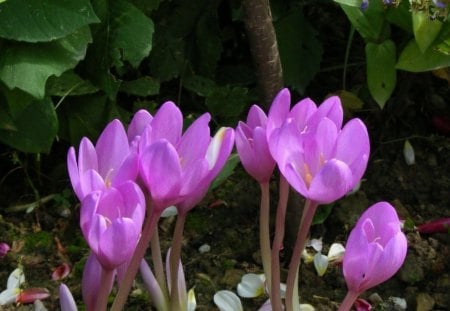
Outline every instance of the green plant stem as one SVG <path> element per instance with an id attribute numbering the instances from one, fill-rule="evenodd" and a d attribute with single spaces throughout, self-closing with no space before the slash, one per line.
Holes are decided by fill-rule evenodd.
<path id="1" fill-rule="evenodd" d="M 161 252 L 159 234 L 158 230 L 155 230 L 151 239 L 150 243 L 152 260 L 154 268 L 155 273 L 155 277 L 163 293 L 166 298 L 168 297 L 168 291 L 164 271 L 164 267 Z"/>
<path id="2" fill-rule="evenodd" d="M 343 90 L 347 89 L 346 88 L 346 78 L 347 74 L 348 62 L 350 52 L 354 34 L 355 32 L 355 28 L 352 24 L 349 35 L 349 36 L 346 47 L 344 62 L 343 75 L 342 79 L 343 83 Z"/>
<path id="3" fill-rule="evenodd" d="M 110 311 L 118 311 L 122 310 L 125 304 L 138 270 L 142 259 L 143 258 L 148 247 L 150 241 L 154 232 L 157 228 L 157 225 L 160 217 L 160 213 L 156 214 L 152 214 L 148 217 L 143 229 L 142 234 L 132 258 L 125 275 L 119 287 L 119 289 L 112 306 Z"/>
<path id="4" fill-rule="evenodd" d="M 170 254 L 170 273 L 171 291 L 170 295 L 171 299 L 171 310 L 185 310 L 186 308 L 187 302 L 180 301 L 180 297 L 183 293 L 179 293 L 178 282 L 178 271 L 180 262 L 181 254 L 182 241 L 183 237 L 184 226 L 186 218 L 186 213 L 180 213 L 178 214 L 172 241 L 172 246 Z"/>
<path id="5" fill-rule="evenodd" d="M 287 282 L 286 293 L 286 303 L 285 301 L 287 311 L 294 311 L 294 305 L 298 305 L 298 301 L 294 302 L 298 294 L 298 283 L 297 277 L 299 269 L 301 257 L 304 248 L 306 243 L 306 239 L 315 213 L 318 205 L 316 202 L 306 199 L 305 205 L 301 221 L 300 223 L 296 241 L 289 266 Z M 297 291 L 297 292 L 294 298 L 294 291 Z"/>
<path id="6" fill-rule="evenodd" d="M 260 213 L 260 244 L 262 261 L 264 273 L 266 277 L 266 283 L 268 288 L 268 292 L 270 293 L 271 283 L 271 257 L 270 234 L 270 221 L 269 223 L 270 215 L 270 199 L 269 182 L 260 183 L 261 192 Z"/>
<path id="7" fill-rule="evenodd" d="M 350 310 L 350 309 L 357 298 L 358 298 L 359 294 L 351 291 L 348 291 L 347 294 L 344 299 L 338 310 L 339 311 L 346 311 Z"/>
<path id="8" fill-rule="evenodd" d="M 102 269 L 101 277 L 101 281 L 100 284 L 104 285 L 99 287 L 101 288 L 100 289 L 97 298 L 97 302 L 95 306 L 95 311 L 100 311 L 107 310 L 108 299 L 110 292 L 110 287 L 108 286 L 104 286 L 105 283 L 106 284 L 112 284 L 114 275 L 114 270 L 112 270 Z"/>
<path id="9" fill-rule="evenodd" d="M 280 175 L 279 190 L 279 198 L 276 215 L 275 234 L 272 247 L 271 258 L 271 284 L 270 299 L 272 306 L 272 311 L 281 311 L 282 307 L 280 289 L 280 273 L 279 252 L 282 246 L 285 230 L 285 218 L 288 199 L 289 193 L 289 185 L 287 181 L 284 176 Z"/>

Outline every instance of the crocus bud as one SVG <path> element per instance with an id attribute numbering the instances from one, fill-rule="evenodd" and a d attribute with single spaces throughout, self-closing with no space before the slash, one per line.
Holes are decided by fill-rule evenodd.
<path id="1" fill-rule="evenodd" d="M 247 172 L 260 183 L 267 182 L 269 181 L 275 166 L 275 162 L 270 153 L 266 135 L 266 129 L 267 117 L 260 107 L 253 105 L 250 110 L 247 119 L 247 123 L 240 122 L 236 129 L 236 146 L 242 164 Z"/>
<path id="2" fill-rule="evenodd" d="M 394 208 L 388 202 L 380 202 L 373 205 L 365 211 L 350 234 L 346 245 L 346 249 L 343 261 L 343 272 L 347 285 L 349 291 L 359 295 L 368 289 L 388 280 L 396 273 L 404 262 L 407 251 L 407 238 L 401 230 L 401 223 Z"/>
<path id="3" fill-rule="evenodd" d="M 66 285 L 62 283 L 59 288 L 59 292 L 60 306 L 62 311 L 76 311 L 78 310 L 76 304 L 72 295 L 69 289 Z"/>

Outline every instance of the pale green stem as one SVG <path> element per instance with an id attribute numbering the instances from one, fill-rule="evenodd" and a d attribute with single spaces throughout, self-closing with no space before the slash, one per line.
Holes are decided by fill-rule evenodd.
<path id="1" fill-rule="evenodd" d="M 294 291 L 298 291 L 298 273 L 300 264 L 301 256 L 305 246 L 308 232 L 318 205 L 317 203 L 308 199 L 305 203 L 305 205 L 296 240 L 291 259 L 289 266 L 287 282 L 286 293 L 286 298 L 285 302 L 287 311 L 294 311 L 294 305 L 298 305 L 298 302 L 294 303 L 294 298 L 297 297 L 298 293 L 294 296 Z"/>
<path id="2" fill-rule="evenodd" d="M 139 241 L 125 275 L 119 287 L 119 289 L 112 306 L 110 311 L 121 311 L 125 304 L 140 265 L 141 261 L 144 256 L 149 244 L 151 238 L 154 232 L 157 227 L 158 221 L 160 217 L 160 213 L 156 214 L 152 214 L 147 220 L 145 224 Z"/>
<path id="3" fill-rule="evenodd" d="M 350 310 L 350 309 L 357 298 L 358 298 L 359 294 L 359 293 L 348 291 L 347 294 L 339 308 L 338 311 L 346 311 Z"/>
<path id="4" fill-rule="evenodd" d="M 269 182 L 260 183 L 261 192 L 260 213 L 260 244 L 262 261 L 264 273 L 266 277 L 266 283 L 268 288 L 268 292 L 270 293 L 271 283 L 271 257 L 270 234 L 269 226 L 270 224 L 269 220 L 270 218 L 270 199 Z"/>
<path id="5" fill-rule="evenodd" d="M 168 292 L 164 270 L 164 266 L 161 253 L 159 234 L 158 230 L 155 230 L 151 239 L 150 243 L 152 259 L 153 264 L 155 273 L 155 277 L 165 297 L 168 297 Z"/>
<path id="6" fill-rule="evenodd" d="M 100 286 L 100 290 L 97 297 L 97 302 L 95 308 L 96 311 L 100 311 L 107 310 L 108 298 L 111 290 L 110 286 L 104 286 L 104 284 L 112 284 L 114 275 L 114 270 L 112 270 L 102 269 L 101 276 L 101 280 L 100 284 L 102 284 L 102 286 Z"/>
<path id="7" fill-rule="evenodd" d="M 173 236 L 170 257 L 171 295 L 170 293 L 171 301 L 171 310 L 186 310 L 187 301 L 180 301 L 180 295 L 178 285 L 178 273 L 181 255 L 182 242 L 183 236 L 184 226 L 186 218 L 186 213 L 178 213 L 177 219 Z"/>
<path id="8" fill-rule="evenodd" d="M 289 192 L 289 185 L 287 181 L 284 176 L 280 175 L 279 192 L 279 197 L 276 215 L 275 234 L 272 247 L 271 258 L 271 286 L 270 299 L 273 311 L 282 311 L 282 305 L 280 291 L 280 273 L 279 252 L 282 246 L 284 236 L 285 228 L 285 221 L 286 209 L 288 200 Z"/>

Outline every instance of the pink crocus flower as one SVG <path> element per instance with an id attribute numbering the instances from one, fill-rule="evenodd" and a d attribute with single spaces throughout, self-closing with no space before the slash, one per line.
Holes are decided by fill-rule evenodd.
<path id="1" fill-rule="evenodd" d="M 275 161 L 270 153 L 269 147 L 266 134 L 267 117 L 261 108 L 253 104 L 248 114 L 246 123 L 240 121 L 236 129 L 236 146 L 242 164 L 249 175 L 250 175 L 260 183 L 268 182 L 273 172 L 275 165 Z"/>
<path id="2" fill-rule="evenodd" d="M 81 141 L 78 153 L 78 159 L 76 156 L 75 148 L 71 147 L 68 153 L 67 160 L 70 179 L 74 190 L 79 200 L 82 201 L 87 195 L 93 191 L 106 189 L 109 187 L 118 185 L 128 180 L 134 180 L 138 173 L 138 161 L 137 154 L 134 149 L 129 147 L 128 137 L 122 124 L 119 120 L 113 120 L 107 126 L 101 134 L 95 146 L 92 143 L 88 138 L 84 137 Z"/>
<path id="3" fill-rule="evenodd" d="M 339 97 L 333 96 L 325 100 L 319 107 L 309 98 L 303 99 L 290 109 L 291 96 L 288 89 L 282 89 L 273 101 L 268 117 L 266 133 L 270 151 L 284 177 L 295 190 L 307 198 L 319 204 L 328 204 L 340 198 L 353 188 L 360 180 L 366 168 L 370 149 L 368 134 L 365 126 L 360 119 L 353 119 L 342 129 L 343 119 L 343 109 Z"/>
<path id="4" fill-rule="evenodd" d="M 4 242 L 0 242 L 0 259 L 4 257 L 11 249 L 11 248 L 8 244 Z"/>
<path id="5" fill-rule="evenodd" d="M 365 126 L 360 119 L 353 119 L 346 124 L 342 130 L 330 119 L 325 117 L 314 123 L 315 130 L 299 132 L 295 119 L 291 118 L 286 120 L 282 127 L 272 135 L 270 140 L 271 150 L 281 172 L 293 188 L 305 197 L 319 204 L 328 204 L 340 198 L 352 189 L 360 180 L 366 168 L 370 150 L 369 137 Z"/>
<path id="6" fill-rule="evenodd" d="M 140 235 L 145 213 L 145 200 L 142 192 L 138 185 L 131 181 L 127 181 L 117 186 L 101 191 L 95 191 L 88 195 L 82 202 L 80 216 L 80 225 L 84 236 L 90 247 L 97 257 L 98 260 L 105 269 L 113 270 L 131 258 Z"/>
<path id="7" fill-rule="evenodd" d="M 346 244 L 346 251 L 343 260 L 343 272 L 348 288 L 348 293 L 342 305 L 340 310 L 348 310 L 358 296 L 365 291 L 391 278 L 399 269 L 402 265 L 405 259 L 407 251 L 407 240 L 405 235 L 401 230 L 401 223 L 395 210 L 388 202 L 380 202 L 371 206 L 362 214 L 355 227 L 351 232 Z"/>
<path id="8" fill-rule="evenodd" d="M 211 138 L 209 125 L 210 117 L 209 113 L 203 114 L 193 122 L 182 136 L 182 113 L 173 103 L 169 102 L 163 105 L 157 113 L 142 135 L 139 148 L 141 153 L 140 160 L 140 170 L 141 176 L 150 193 L 152 200 L 152 208 L 157 214 L 163 211 L 167 206 L 176 205 L 180 212 L 186 212 L 201 200 L 213 179 L 224 165 L 230 153 L 234 143 L 234 131 L 229 128 L 221 128 L 215 136 Z"/>

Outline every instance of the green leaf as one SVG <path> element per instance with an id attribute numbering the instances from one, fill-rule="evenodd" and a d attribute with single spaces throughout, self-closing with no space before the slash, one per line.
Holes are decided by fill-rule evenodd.
<path id="1" fill-rule="evenodd" d="M 362 0 L 333 0 L 334 2 L 345 5 L 355 7 L 361 8 Z"/>
<path id="2" fill-rule="evenodd" d="M 238 163 L 240 163 L 240 159 L 238 155 L 239 154 L 234 153 L 229 156 L 229 157 L 226 163 L 221 171 L 218 175 L 213 181 L 211 185 L 209 190 L 213 190 L 219 186 L 234 173 L 234 171 Z"/>
<path id="3" fill-rule="evenodd" d="M 395 66 L 396 60 L 396 47 L 394 42 L 390 40 L 387 40 L 380 44 L 370 43 L 366 44 L 367 76 L 367 81 L 369 90 L 372 96 L 381 108 L 383 108 L 385 103 L 390 97 L 396 85 L 396 70 Z"/>
<path id="4" fill-rule="evenodd" d="M 51 96 L 75 96 L 96 93 L 98 90 L 98 88 L 94 86 L 88 81 L 84 80 L 71 70 L 64 72 L 60 77 L 52 76 L 48 79 L 46 86 L 46 93 Z"/>
<path id="5" fill-rule="evenodd" d="M 0 141 L 14 148 L 24 152 L 37 153 L 43 152 L 48 153 L 50 150 L 58 129 L 58 122 L 52 101 L 48 98 L 41 100 L 35 100 L 28 104 L 24 110 L 20 114 L 13 116 L 14 122 L 15 130 L 8 130 L 0 129 Z M 15 104 L 10 102 L 10 106 Z"/>
<path id="6" fill-rule="evenodd" d="M 439 52 L 431 48 L 424 53 L 422 53 L 416 41 L 413 38 L 406 46 L 401 53 L 397 62 L 396 67 L 398 69 L 413 72 L 421 72 L 433 70 L 442 68 L 450 66 L 450 55 L 446 55 Z"/>
<path id="7" fill-rule="evenodd" d="M 413 33 L 412 26 L 412 21 L 411 16 L 410 5 L 409 1 L 401 1 L 401 3 L 396 7 L 390 7 L 387 11 L 386 18 L 390 23 L 395 25 L 401 28 L 409 33 Z"/>
<path id="8" fill-rule="evenodd" d="M 306 87 L 320 69 L 321 58 L 323 51 L 321 43 L 316 37 L 317 33 L 307 20 L 304 18 L 302 10 L 299 7 L 289 12 L 291 13 L 274 24 L 275 27 L 283 71 L 283 76 L 285 83 L 301 93 L 303 93 Z"/>
<path id="9" fill-rule="evenodd" d="M 331 213 L 332 210 L 334 206 L 333 204 L 329 204 L 321 206 L 317 209 L 312 222 L 312 225 L 322 224 L 328 217 Z"/>
<path id="10" fill-rule="evenodd" d="M 81 27 L 93 23 L 100 22 L 95 14 L 88 0 L 79 0 L 75 1 L 69 0 L 12 0 L 0 3 L 0 37 L 19 41 L 36 42 L 50 41 L 64 37 L 72 33 Z"/>
<path id="11" fill-rule="evenodd" d="M 379 3 L 380 1 L 371 1 L 368 10 L 363 11 L 359 8 L 342 4 L 340 5 L 346 15 L 351 23 L 364 39 L 372 41 L 378 41 L 380 37 L 383 33 L 384 20 L 385 12 Z"/>
<path id="12" fill-rule="evenodd" d="M 183 77 L 183 87 L 189 90 L 190 91 L 195 93 L 200 96 L 205 97 L 210 95 L 216 87 L 216 85 L 214 81 L 210 79 L 198 75 L 190 74 L 192 75 L 187 75 Z"/>
<path id="13" fill-rule="evenodd" d="M 158 80 L 151 77 L 146 76 L 132 81 L 123 82 L 120 88 L 120 91 L 124 92 L 131 95 L 140 96 L 144 97 L 159 94 L 160 84 Z"/>
<path id="14" fill-rule="evenodd" d="M 437 19 L 431 20 L 429 14 L 423 11 L 412 10 L 412 14 L 413 28 L 415 39 L 421 51 L 424 52 L 429 48 L 438 35 L 442 27 L 443 23 Z"/>
<path id="15" fill-rule="evenodd" d="M 22 43 L 16 42 L 6 45 L 0 52 L 0 79 L 11 89 L 18 88 L 28 93 L 37 98 L 43 99 L 45 93 L 45 85 L 48 78 L 53 75 L 59 76 L 68 69 L 75 67 L 80 60 L 84 58 L 88 43 L 91 42 L 91 35 L 88 27 L 84 27 L 61 39 L 46 43 Z"/>
<path id="16" fill-rule="evenodd" d="M 111 10 L 112 18 L 110 19 L 111 49 L 111 56 L 116 62 L 127 61 L 134 67 L 137 67 L 144 58 L 149 55 L 152 45 L 152 38 L 154 30 L 154 26 L 153 21 L 149 18 L 137 8 L 127 1 L 120 0 L 111 1 Z M 117 55 L 121 56 L 118 60 Z"/>
<path id="17" fill-rule="evenodd" d="M 240 87 L 220 86 L 222 87 L 216 87 L 206 98 L 206 105 L 213 116 L 227 117 L 236 117 L 240 115 L 248 103 L 248 89 Z"/>

